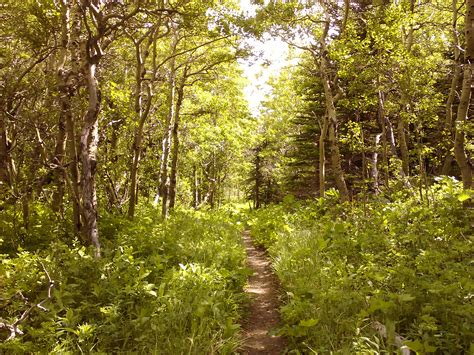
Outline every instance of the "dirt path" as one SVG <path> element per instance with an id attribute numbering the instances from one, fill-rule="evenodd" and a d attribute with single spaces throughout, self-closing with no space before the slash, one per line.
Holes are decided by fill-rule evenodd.
<path id="1" fill-rule="evenodd" d="M 282 337 L 268 335 L 268 331 L 278 326 L 280 319 L 278 311 L 278 291 L 279 285 L 277 277 L 272 273 L 270 262 L 264 251 L 258 249 L 254 246 L 250 237 L 249 232 L 245 231 L 243 235 L 244 244 L 246 249 L 248 261 L 248 266 L 254 271 L 254 275 L 250 277 L 246 291 L 252 299 L 251 303 L 248 310 L 248 315 L 242 324 L 244 337 L 242 349 L 240 353 L 249 355 L 258 354 L 283 354 L 286 343 Z"/>

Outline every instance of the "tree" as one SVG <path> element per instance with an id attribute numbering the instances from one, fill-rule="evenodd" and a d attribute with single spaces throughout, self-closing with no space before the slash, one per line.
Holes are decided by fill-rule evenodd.
<path id="1" fill-rule="evenodd" d="M 463 184 L 465 189 L 469 189 L 473 188 L 473 167 L 467 154 L 465 144 L 466 132 L 469 116 L 471 101 L 473 76 L 474 72 L 474 0 L 466 0 L 466 11 L 464 27 L 465 27 L 465 42 L 466 42 L 464 54 L 463 68 L 462 89 L 456 117 L 455 128 L 454 149 L 454 153 L 457 163 L 460 167 Z"/>

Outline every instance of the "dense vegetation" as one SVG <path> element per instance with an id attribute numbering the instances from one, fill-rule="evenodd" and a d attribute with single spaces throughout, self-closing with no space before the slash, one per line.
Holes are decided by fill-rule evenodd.
<path id="1" fill-rule="evenodd" d="M 393 202 L 380 197 L 359 205 L 339 205 L 334 198 L 320 199 L 311 203 L 287 201 L 283 204 L 254 212 L 248 222 L 252 233 L 258 242 L 268 248 L 285 292 L 285 303 L 281 309 L 284 323 L 277 332 L 290 336 L 292 347 L 303 352 L 327 353 L 331 351 L 373 353 L 398 350 L 403 344 L 418 353 L 460 353 L 472 351 L 474 337 L 472 297 L 474 286 L 472 281 L 473 229 L 474 211 L 467 214 L 460 201 L 467 198 L 459 187 L 447 178 L 430 189 L 430 206 L 402 191 Z"/>
<path id="2" fill-rule="evenodd" d="M 288 352 L 339 353 L 413 351 L 420 353 L 472 353 L 474 341 L 473 266 L 474 42 L 474 0 L 413 0 L 265 1 L 252 4 L 230 0 L 2 0 L 0 12 L 0 353 L 127 352 L 178 354 L 233 353 L 243 341 L 239 329 L 247 300 L 242 290 L 249 275 L 240 234 L 248 227 L 255 242 L 267 248 L 282 286 L 282 326 L 273 331 L 289 338 Z M 276 37 L 288 47 L 288 65 L 271 74 L 258 112 L 252 112 L 243 90 L 253 84 L 244 78 L 242 66 L 260 62 L 258 41 Z"/>
<path id="3" fill-rule="evenodd" d="M 247 274 L 244 267 L 244 252 L 239 239 L 241 231 L 224 213 L 179 212 L 164 223 L 158 221 L 154 210 L 144 209 L 134 223 L 111 216 L 104 217 L 101 226 L 104 231 L 104 255 L 98 260 L 76 243 L 67 244 L 55 239 L 54 233 L 48 233 L 50 247 L 29 243 L 31 251 L 20 249 L 11 257 L 5 255 L 0 270 L 2 318 L 18 329 L 8 329 L 11 340 L 0 344 L 1 352 L 117 352 L 130 351 L 171 353 L 228 353 L 238 345 L 236 334 L 243 296 L 242 289 Z"/>

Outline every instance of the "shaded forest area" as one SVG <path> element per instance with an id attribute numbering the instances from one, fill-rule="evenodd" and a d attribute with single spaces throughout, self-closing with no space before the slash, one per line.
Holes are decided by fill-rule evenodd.
<path id="1" fill-rule="evenodd" d="M 241 234 L 249 233 L 255 243 L 267 250 L 282 288 L 279 292 L 281 324 L 270 332 L 285 338 L 283 353 L 409 353 L 466 354 L 474 352 L 473 212 L 474 98 L 474 0 L 365 0 L 258 2 L 248 5 L 235 1 L 183 0 L 1 0 L 0 15 L 0 353 L 62 352 L 83 353 L 136 352 L 166 354 L 216 354 L 245 353 L 246 340 L 240 328 L 250 299 L 243 290 L 250 275 Z M 257 112 L 252 112 L 243 90 L 250 85 L 241 67 L 259 59 L 256 41 L 271 37 L 288 44 L 288 66 L 270 74 L 268 91 Z"/>

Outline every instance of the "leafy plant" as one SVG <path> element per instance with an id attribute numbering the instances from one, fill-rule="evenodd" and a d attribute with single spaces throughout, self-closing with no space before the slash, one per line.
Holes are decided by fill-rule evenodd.
<path id="1" fill-rule="evenodd" d="M 443 179 L 429 190 L 430 204 L 422 203 L 415 197 L 407 198 L 406 194 L 390 203 L 376 199 L 366 204 L 335 205 L 322 201 L 309 204 L 275 206 L 252 214 L 250 227 L 257 240 L 267 247 L 274 261 L 274 267 L 286 293 L 285 304 L 280 308 L 284 323 L 279 332 L 291 338 L 293 348 L 305 351 L 312 349 L 317 352 L 395 351 L 400 345 L 395 339 L 404 339 L 404 345 L 418 353 L 443 352 L 467 352 L 474 338 L 472 299 L 474 288 L 469 279 L 470 256 L 474 252 L 472 242 L 472 210 L 466 209 L 461 201 L 466 193 L 452 179 Z"/>
<path id="2" fill-rule="evenodd" d="M 167 221 L 160 223 L 153 208 L 141 208 L 137 223 L 110 216 L 103 219 L 106 240 L 103 258 L 97 259 L 84 247 L 67 245 L 60 241 L 54 241 L 54 233 L 45 234 L 42 240 L 50 240 L 50 246 L 36 252 L 22 251 L 11 257 L 5 256 L 0 265 L 0 307 L 2 311 L 0 323 L 12 325 L 30 308 L 28 315 L 18 325 L 19 332 L 10 340 L 7 328 L 0 327 L 0 352 L 120 352 L 127 351 L 201 354 L 206 353 L 231 353 L 238 345 L 240 306 L 243 300 L 243 287 L 247 274 L 244 264 L 245 253 L 240 241 L 240 228 L 228 214 L 184 211 L 177 212 Z M 46 298 L 48 302 L 42 308 L 34 306 Z M 48 274 L 54 282 L 54 287 L 49 290 Z M 52 294 L 48 299 L 48 289 Z"/>

